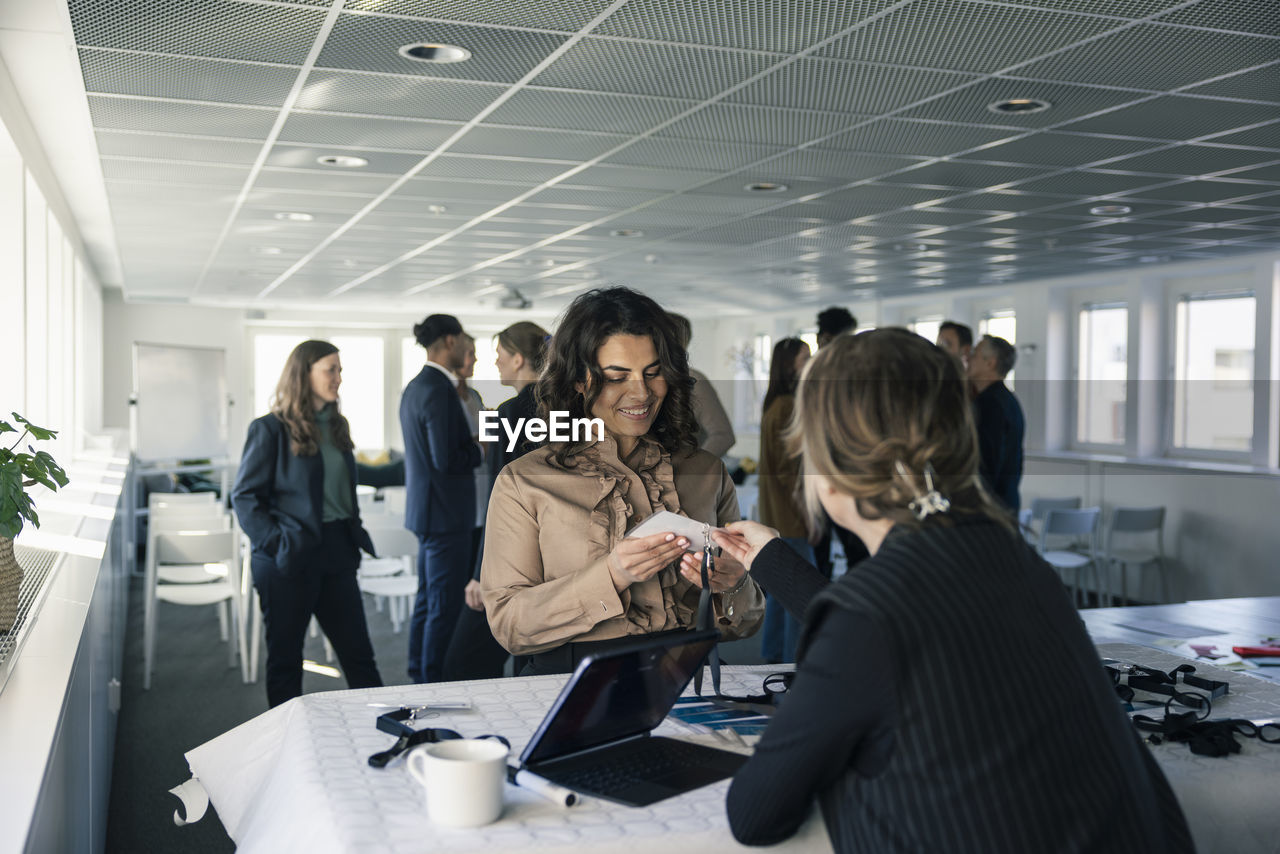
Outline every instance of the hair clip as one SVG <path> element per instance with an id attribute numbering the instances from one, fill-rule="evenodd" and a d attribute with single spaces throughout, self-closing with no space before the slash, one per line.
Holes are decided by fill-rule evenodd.
<path id="1" fill-rule="evenodd" d="M 949 511 L 951 502 L 934 487 L 933 477 L 934 471 L 930 463 L 926 463 L 923 473 L 926 489 L 923 495 L 916 490 L 915 484 L 904 464 L 899 460 L 894 462 L 898 473 L 910 486 L 916 497 L 908 503 L 908 507 L 920 522 L 933 513 L 944 513 Z"/>

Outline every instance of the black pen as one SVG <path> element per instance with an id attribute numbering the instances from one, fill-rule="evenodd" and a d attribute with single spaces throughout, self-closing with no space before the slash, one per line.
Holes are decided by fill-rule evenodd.
<path id="1" fill-rule="evenodd" d="M 533 792 L 562 807 L 570 807 L 578 803 L 578 795 L 572 791 L 557 785 L 532 772 L 509 765 L 507 769 L 507 778 L 510 783 Z"/>

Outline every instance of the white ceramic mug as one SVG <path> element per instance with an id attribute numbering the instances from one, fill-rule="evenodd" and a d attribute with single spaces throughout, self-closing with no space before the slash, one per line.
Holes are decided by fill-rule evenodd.
<path id="1" fill-rule="evenodd" d="M 454 827 L 472 827 L 487 824 L 497 819 L 502 811 L 508 752 L 507 746 L 494 739 L 459 739 L 423 745 L 409 753 L 406 763 L 409 774 L 425 788 L 427 815 L 434 824 Z"/>

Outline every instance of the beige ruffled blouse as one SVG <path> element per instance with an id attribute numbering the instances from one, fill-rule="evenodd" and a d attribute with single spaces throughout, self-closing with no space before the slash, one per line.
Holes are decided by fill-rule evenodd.
<path id="1" fill-rule="evenodd" d="M 625 462 L 619 459 L 612 437 L 587 447 L 562 466 L 555 462 L 550 447 L 536 450 L 507 465 L 499 475 L 490 498 L 480 581 L 487 615 L 495 638 L 512 654 L 531 654 L 550 650 L 569 642 L 594 641 L 695 626 L 699 589 L 679 575 L 677 561 L 648 580 L 616 592 L 605 560 L 628 529 L 663 508 L 700 521 L 723 525 L 741 518 L 733 485 L 720 459 L 698 449 L 673 458 L 654 440 L 643 436 Z M 754 581 L 750 581 L 726 603 L 724 594 L 714 597 L 718 627 L 728 640 L 754 634 L 764 617 L 764 596 Z"/>

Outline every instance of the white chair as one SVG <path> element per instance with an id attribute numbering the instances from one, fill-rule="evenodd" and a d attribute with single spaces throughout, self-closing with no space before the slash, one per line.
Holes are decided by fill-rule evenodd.
<path id="1" fill-rule="evenodd" d="M 1101 512 L 1099 507 L 1081 509 L 1054 509 L 1047 512 L 1040 530 L 1038 550 L 1042 557 L 1059 572 L 1072 571 L 1073 576 L 1072 586 L 1078 608 L 1085 603 L 1085 592 L 1081 582 L 1086 569 L 1091 570 L 1099 604 L 1110 598 L 1102 583 L 1102 565 L 1098 550 L 1098 529 Z M 1071 543 L 1057 548 L 1050 548 L 1054 537 L 1061 543 L 1062 538 L 1069 538 Z"/>
<path id="2" fill-rule="evenodd" d="M 1039 528 L 1045 517 L 1050 510 L 1061 509 L 1080 509 L 1082 502 L 1078 496 L 1068 498 L 1037 498 L 1032 500 L 1030 508 L 1022 510 L 1019 514 L 1019 525 L 1028 541 L 1034 545 L 1039 542 Z"/>
<path id="3" fill-rule="evenodd" d="M 1161 602 L 1169 602 L 1166 569 L 1163 551 L 1163 527 L 1165 515 L 1165 507 L 1134 508 L 1130 507 L 1116 507 L 1113 512 L 1110 525 L 1106 534 L 1103 557 L 1108 566 L 1118 565 L 1120 581 L 1120 599 L 1124 605 L 1129 604 L 1127 589 L 1127 567 L 1136 564 L 1141 570 L 1154 564 L 1158 568 L 1161 587 Z M 1135 539 L 1141 540 L 1146 539 L 1146 543 L 1134 543 Z M 1149 534 L 1154 534 L 1154 542 L 1150 540 Z M 1142 575 L 1140 573 L 1139 586 L 1140 592 Z"/>
<path id="4" fill-rule="evenodd" d="M 172 493 L 156 492 L 148 495 L 148 508 L 154 508 L 159 506 L 172 507 L 198 507 L 210 505 L 217 506 L 218 502 L 216 494 L 211 492 L 181 493 Z"/>
<path id="5" fill-rule="evenodd" d="M 410 614 L 417 591 L 416 557 L 420 546 L 417 536 L 402 527 L 397 528 L 368 527 L 378 559 L 363 557 L 358 574 L 358 584 L 363 593 L 387 599 L 389 614 L 394 631 L 398 633 Z"/>
<path id="6" fill-rule="evenodd" d="M 149 538 L 151 547 L 146 559 L 144 619 L 144 688 L 149 689 L 155 653 L 158 601 L 184 605 L 205 605 L 229 603 L 231 624 L 227 633 L 229 665 L 234 667 L 241 649 L 241 634 L 236 625 L 242 612 L 240 597 L 240 557 L 237 530 L 211 532 L 159 532 Z M 159 568 L 167 564 L 193 566 L 218 567 L 202 583 L 166 583 L 159 580 Z"/>
<path id="7" fill-rule="evenodd" d="M 160 502 L 151 507 L 148 524 L 147 555 L 154 551 L 154 536 L 160 533 L 186 532 L 190 533 L 230 531 L 234 525 L 231 514 L 212 501 L 171 504 Z M 202 565 L 161 565 L 157 567 L 157 578 L 162 583 L 201 583 L 212 580 L 210 575 L 222 571 L 217 567 L 206 567 Z M 228 642 L 230 626 L 227 604 L 224 600 L 216 605 L 221 639 Z"/>

